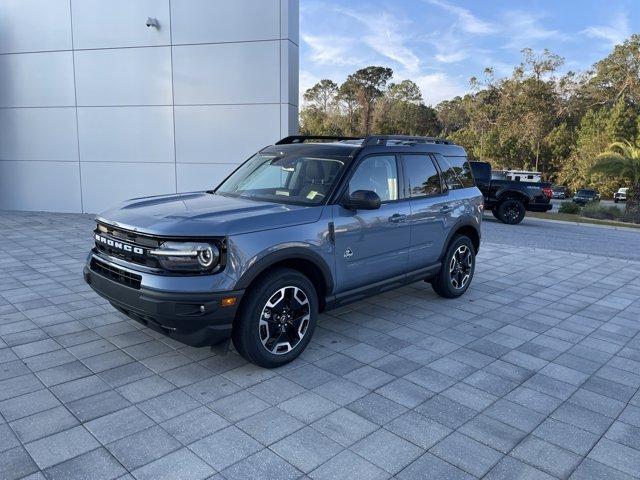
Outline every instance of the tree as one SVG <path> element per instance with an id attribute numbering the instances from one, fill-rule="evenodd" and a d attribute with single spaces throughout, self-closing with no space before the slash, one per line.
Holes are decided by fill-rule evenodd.
<path id="1" fill-rule="evenodd" d="M 383 97 L 379 99 L 374 108 L 373 127 L 376 133 L 385 134 L 424 135 L 432 136 L 438 134 L 439 130 L 436 111 L 432 108 L 425 106 L 422 97 L 419 87 L 413 81 L 405 80 L 397 84 L 392 83 Z"/>
<path id="2" fill-rule="evenodd" d="M 301 134 L 331 135 L 340 134 L 341 130 L 339 124 L 339 114 L 337 110 L 338 84 L 328 79 L 323 79 L 304 92 L 303 97 L 306 104 L 300 114 Z"/>
<path id="3" fill-rule="evenodd" d="M 571 154 L 564 162 L 558 176 L 560 181 L 574 190 L 587 187 L 595 187 L 604 195 L 612 193 L 616 185 L 612 180 L 608 181 L 600 175 L 591 170 L 597 156 L 607 148 L 613 141 L 607 133 L 607 127 L 609 116 L 606 109 L 597 109 L 591 108 L 582 118 L 576 136 L 576 142 Z"/>
<path id="4" fill-rule="evenodd" d="M 522 158 L 523 167 L 532 167 L 538 171 L 540 167 L 540 156 L 544 140 L 557 123 L 560 102 L 558 98 L 555 79 L 552 75 L 563 64 L 564 59 L 552 53 L 545 49 L 542 54 L 538 55 L 531 49 L 523 49 L 523 62 L 514 69 L 512 76 L 500 84 L 501 92 L 500 112 L 498 116 L 498 122 L 505 134 L 521 141 L 530 151 L 531 159 Z M 520 148 L 522 154 L 528 157 L 527 151 Z"/>
<path id="5" fill-rule="evenodd" d="M 322 112 L 329 114 L 330 108 L 334 105 L 338 91 L 338 85 L 330 79 L 322 79 L 312 87 L 306 90 L 302 98 L 309 104 L 314 106 Z"/>
<path id="6" fill-rule="evenodd" d="M 611 143 L 608 150 L 599 155 L 591 169 L 595 173 L 599 173 L 605 176 L 624 180 L 630 184 L 630 189 L 627 196 L 627 204 L 626 209 L 632 221 L 640 223 L 640 145 L 634 144 L 627 140 Z"/>
<path id="7" fill-rule="evenodd" d="M 615 141 L 635 138 L 637 133 L 637 115 L 633 107 L 628 104 L 626 97 L 621 97 L 613 106 L 611 110 L 607 126 L 607 132 L 613 142 Z"/>
<path id="8" fill-rule="evenodd" d="M 354 136 L 358 134 L 357 130 L 358 130 L 357 126 L 360 116 L 360 112 L 358 102 L 357 86 L 352 82 L 347 81 L 339 87 L 338 96 L 339 103 L 342 114 L 342 121 L 345 133 L 350 136 Z"/>
<path id="9" fill-rule="evenodd" d="M 634 106 L 640 105 L 640 34 L 634 34 L 621 44 L 615 46 L 613 51 L 605 58 L 595 63 L 592 75 L 584 85 L 585 95 L 593 105 L 611 105 L 624 96 Z"/>
<path id="10" fill-rule="evenodd" d="M 392 69 L 384 67 L 375 66 L 371 66 L 359 70 L 348 76 L 346 81 L 347 89 L 355 94 L 357 100 L 362 112 L 361 122 L 362 133 L 366 135 L 371 134 L 372 119 L 375 101 L 381 97 L 388 82 L 393 75 Z"/>

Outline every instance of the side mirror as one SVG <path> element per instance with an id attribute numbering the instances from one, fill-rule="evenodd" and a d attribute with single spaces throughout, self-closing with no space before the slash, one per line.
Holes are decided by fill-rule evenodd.
<path id="1" fill-rule="evenodd" d="M 380 208 L 381 200 L 377 193 L 367 190 L 357 190 L 346 197 L 342 204 L 345 208 L 353 210 L 374 210 Z"/>

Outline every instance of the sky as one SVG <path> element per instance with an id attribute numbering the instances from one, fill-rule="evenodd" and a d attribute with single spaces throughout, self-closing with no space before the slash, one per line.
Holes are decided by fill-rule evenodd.
<path id="1" fill-rule="evenodd" d="M 606 56 L 614 46 L 635 32 L 640 34 L 640 0 L 300 0 L 300 94 L 324 77 L 340 83 L 351 73 L 360 68 L 371 65 L 392 67 L 395 81 L 410 79 L 419 84 L 426 104 L 433 105 L 469 91 L 469 77 L 482 77 L 485 67 L 492 66 L 497 77 L 508 76 L 521 61 L 521 49 L 528 47 L 540 52 L 546 48 L 566 59 L 561 72 L 587 70 L 598 60 Z"/>

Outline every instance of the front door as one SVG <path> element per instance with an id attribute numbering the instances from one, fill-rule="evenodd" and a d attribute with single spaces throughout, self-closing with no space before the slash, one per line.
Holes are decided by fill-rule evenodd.
<path id="1" fill-rule="evenodd" d="M 395 155 L 373 155 L 365 158 L 356 169 L 350 180 L 347 194 L 359 190 L 373 190 L 380 196 L 382 203 L 379 209 L 353 211 L 338 205 L 333 206 L 335 237 L 337 292 L 342 292 L 405 274 L 406 270 L 410 237 L 410 209 L 409 202 L 400 191 L 398 163 Z"/>

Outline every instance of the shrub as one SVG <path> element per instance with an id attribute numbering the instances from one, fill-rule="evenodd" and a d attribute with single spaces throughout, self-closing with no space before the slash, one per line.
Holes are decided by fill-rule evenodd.
<path id="1" fill-rule="evenodd" d="M 620 220 L 623 216 L 623 211 L 615 206 L 603 206 L 598 202 L 593 202 L 586 205 L 581 212 L 582 216 L 596 219 L 611 220 Z"/>
<path id="2" fill-rule="evenodd" d="M 579 205 L 572 202 L 564 202 L 560 205 L 559 209 L 559 213 L 572 214 L 576 214 L 580 213 L 580 207 Z"/>
<path id="3" fill-rule="evenodd" d="M 621 220 L 625 222 L 640 224 L 640 214 L 639 214 L 634 210 L 624 209 L 626 210 L 622 213 Z"/>

